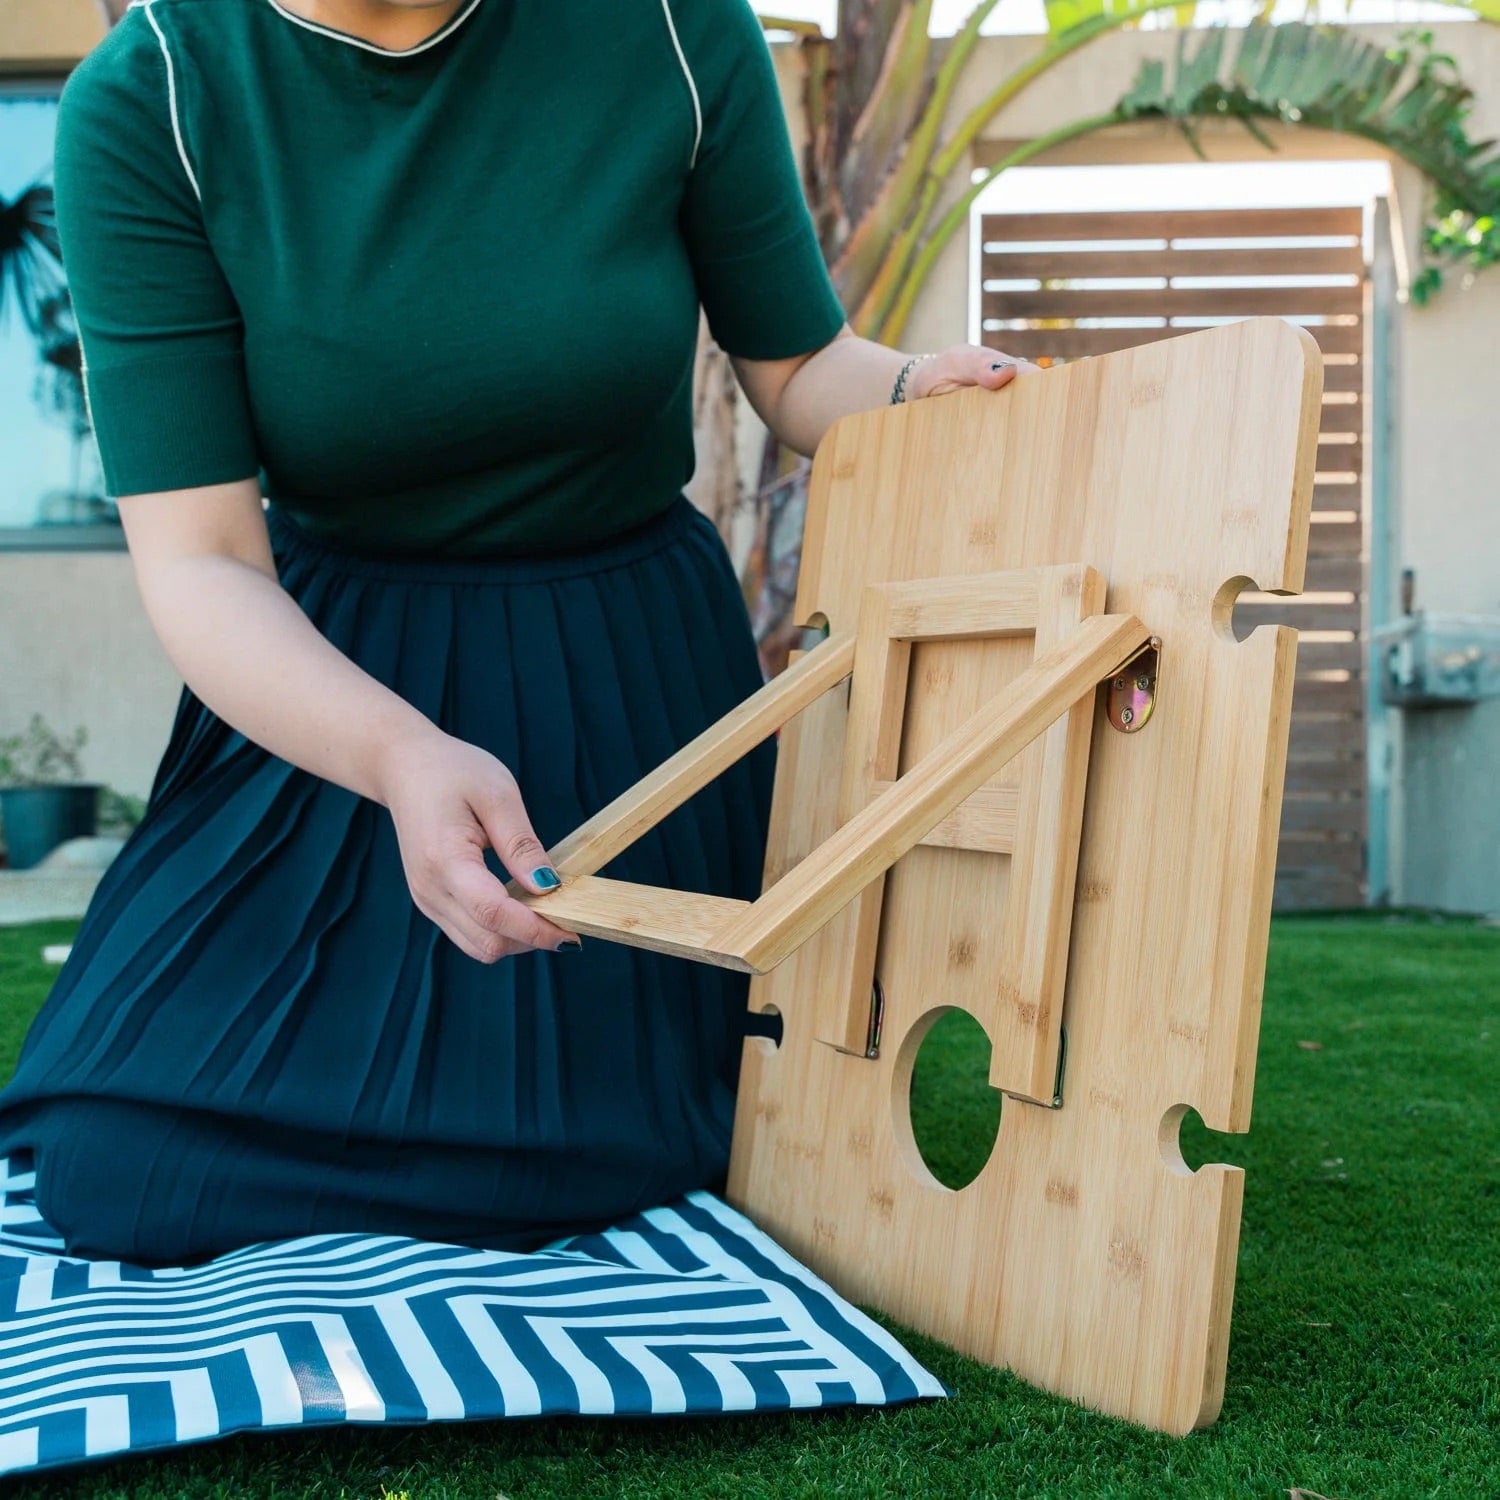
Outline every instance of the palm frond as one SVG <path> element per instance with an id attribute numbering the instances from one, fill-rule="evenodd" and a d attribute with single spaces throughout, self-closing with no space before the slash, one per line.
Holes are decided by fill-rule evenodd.
<path id="1" fill-rule="evenodd" d="M 1271 120 L 1353 134 L 1383 146 L 1418 168 L 1435 187 L 1434 223 L 1429 224 L 1425 242 L 1431 256 L 1476 267 L 1498 260 L 1495 225 L 1500 219 L 1500 148 L 1494 140 L 1472 140 L 1465 128 L 1475 97 L 1454 71 L 1451 58 L 1433 51 L 1431 32 L 1406 32 L 1397 46 L 1380 46 L 1341 28 L 1290 23 L 1235 31 L 1237 45 L 1226 69 L 1226 28 L 1207 32 L 1195 47 L 1186 34 L 1179 35 L 1172 77 L 1159 59 L 1143 63 L 1132 86 L 1117 106 L 1123 118 L 1161 118 L 1174 121 L 1198 150 L 1194 124 L 1211 118 L 1239 121 L 1265 145 L 1272 144 L 1257 122 Z M 1437 287 L 1441 270 L 1431 265 L 1416 289 L 1419 301 Z"/>
<path id="2" fill-rule="evenodd" d="M 1154 7 L 1141 4 L 1139 0 L 1045 0 L 1045 12 L 1049 35 L 1056 38 L 1080 28 L 1105 30 L 1137 20 Z"/>
<path id="3" fill-rule="evenodd" d="M 983 25 L 998 4 L 998 0 L 977 0 L 958 32 L 947 45 L 916 122 L 899 153 L 888 160 L 877 195 L 858 218 L 832 264 L 833 276 L 847 307 L 861 307 L 872 294 L 879 300 L 878 279 L 891 262 L 891 248 L 901 228 L 908 220 L 932 168 L 932 161 L 952 98 L 978 40 Z"/>
<path id="4" fill-rule="evenodd" d="M 874 86 L 853 126 L 841 166 L 843 198 L 855 220 L 862 217 L 906 144 L 931 90 L 928 66 L 932 48 L 930 33 L 932 0 L 917 0 L 902 8 L 887 42 Z"/>
<path id="5" fill-rule="evenodd" d="M 1109 29 L 1117 25 L 1137 23 L 1151 7 L 1140 0 L 1044 0 L 1049 36 L 1058 38 L 1078 29 Z M 1500 0 L 1440 0 L 1444 4 L 1489 22 L 1500 22 Z M 1195 7 L 1185 4 L 1175 8 L 1179 25 L 1185 28 L 1192 25 Z M 1267 22 L 1275 0 L 1266 0 L 1256 18 L 1256 22 Z M 1310 0 L 1304 11 L 1317 17 L 1317 0 Z"/>
<path id="6" fill-rule="evenodd" d="M 41 340 L 48 327 L 48 302 L 63 293 L 65 287 L 52 187 L 37 180 L 9 202 L 0 199 L 0 324 L 7 319 L 13 305 L 30 335 Z"/>
<path id="7" fill-rule="evenodd" d="M 786 32 L 800 36 L 823 38 L 825 34 L 820 24 L 815 21 L 782 17 L 759 12 L 757 17 L 763 29 L 768 32 Z"/>

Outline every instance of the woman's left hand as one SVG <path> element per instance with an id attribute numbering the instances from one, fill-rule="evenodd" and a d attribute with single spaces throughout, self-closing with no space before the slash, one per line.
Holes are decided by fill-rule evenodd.
<path id="1" fill-rule="evenodd" d="M 1019 376 L 1041 373 L 1039 366 L 990 347 L 960 344 L 935 353 L 916 355 L 860 337 L 846 326 L 830 343 L 810 354 L 770 362 L 732 357 L 733 366 L 753 408 L 780 441 L 795 452 L 811 457 L 829 427 L 846 416 L 885 408 L 896 395 L 893 386 L 902 368 L 909 366 L 900 395 L 902 403 L 973 386 L 997 391 Z"/>
<path id="2" fill-rule="evenodd" d="M 1000 389 L 1019 376 L 1040 373 L 1040 366 L 992 348 L 962 344 L 923 358 L 911 369 L 906 382 L 905 401 L 947 394 L 966 387 L 978 386 L 994 390 Z"/>

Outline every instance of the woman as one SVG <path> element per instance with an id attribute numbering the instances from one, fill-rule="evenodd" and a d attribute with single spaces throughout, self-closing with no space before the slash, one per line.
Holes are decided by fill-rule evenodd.
<path id="1" fill-rule="evenodd" d="M 723 1179 L 745 1013 L 743 981 L 722 971 L 574 936 L 505 893 L 507 874 L 535 893 L 557 884 L 544 849 L 760 685 L 737 583 L 716 533 L 680 494 L 692 471 L 691 376 L 700 303 L 758 413 L 803 454 L 844 413 L 1015 376 L 1004 356 L 966 346 L 919 362 L 851 335 L 821 259 L 793 162 L 768 51 L 746 0 L 140 0 L 71 77 L 61 98 L 54 177 L 60 232 L 78 317 L 93 424 L 151 624 L 186 684 L 142 822 L 104 878 L 0 1105 L 0 1150 L 34 1153 L 39 1207 L 74 1254 L 183 1265 L 262 1239 L 356 1230 L 524 1249 Z M 749 898 L 759 889 L 773 750 L 765 746 L 614 863 L 607 875 Z"/>

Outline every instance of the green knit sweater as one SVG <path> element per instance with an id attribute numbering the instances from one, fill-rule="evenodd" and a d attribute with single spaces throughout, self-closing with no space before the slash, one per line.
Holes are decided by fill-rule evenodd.
<path id="1" fill-rule="evenodd" d="M 599 541 L 664 511 L 692 475 L 691 378 L 700 303 L 720 346 L 750 360 L 788 357 L 823 347 L 843 324 L 797 175 L 768 48 L 747 0 L 469 0 L 428 43 L 397 53 L 301 19 L 271 0 L 140 0 L 70 76 L 60 102 L 54 175 L 60 236 L 83 346 L 87 396 L 110 495 L 176 489 L 259 476 L 265 494 L 316 535 L 361 550 L 467 555 L 544 553 Z"/>

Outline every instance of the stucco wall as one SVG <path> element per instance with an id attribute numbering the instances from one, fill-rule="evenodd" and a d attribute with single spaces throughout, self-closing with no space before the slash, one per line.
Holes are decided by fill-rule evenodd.
<path id="1" fill-rule="evenodd" d="M 1469 706 L 1428 709 L 1407 714 L 1404 742 L 1406 835 L 1404 881 L 1409 900 L 1453 911 L 1500 915 L 1500 802 L 1494 790 L 1500 767 L 1500 698 Z"/>
<path id="2" fill-rule="evenodd" d="M 89 736 L 81 758 L 87 776 L 137 796 L 144 795 L 166 741 L 181 683 L 146 621 L 128 558 L 123 552 L 37 553 L 0 551 L 0 734 L 22 728 L 33 712 L 40 712 L 62 733 L 83 724 Z"/>
<path id="3" fill-rule="evenodd" d="M 122 552 L 94 551 L 62 552 L 0 551 L 0 734 L 20 730 L 36 711 L 64 734 L 83 724 L 89 735 L 81 758 L 88 777 L 135 795 L 145 795 L 168 734 L 181 684 L 145 619 L 128 557 Z M 57 77 L 102 36 L 104 27 L 96 0 L 0 0 L 0 78 Z"/>
<path id="4" fill-rule="evenodd" d="M 1398 563 L 1414 570 L 1416 606 L 1436 611 L 1500 615 L 1500 451 L 1495 430 L 1500 401 L 1500 268 L 1491 268 L 1467 290 L 1452 285 L 1424 309 L 1410 308 L 1402 320 L 1399 378 L 1398 490 L 1395 532 L 1401 538 Z M 1393 769 L 1392 900 L 1465 912 L 1500 914 L 1500 799 L 1495 789 L 1500 770 L 1500 699 L 1469 707 L 1391 710 L 1400 721 Z M 1498 85 L 1487 100 L 1488 119 L 1475 130 L 1484 137 L 1500 134 Z M 1500 86 L 1500 56 L 1492 56 L 1490 77 Z"/>

